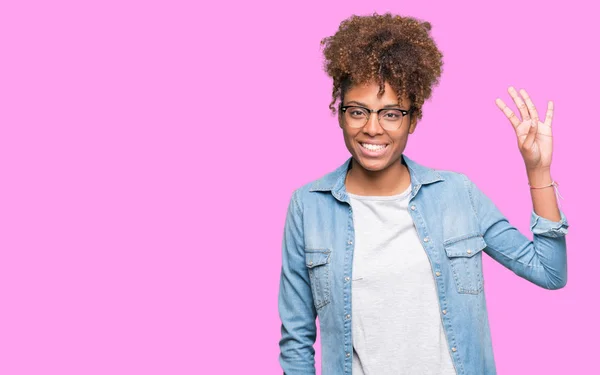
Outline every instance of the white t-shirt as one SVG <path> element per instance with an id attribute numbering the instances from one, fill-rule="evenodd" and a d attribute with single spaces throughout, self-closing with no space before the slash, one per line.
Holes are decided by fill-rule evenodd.
<path id="1" fill-rule="evenodd" d="M 353 214 L 355 231 L 355 245 L 353 265 L 352 298 L 353 375 L 382 375 L 415 374 L 456 375 L 445 336 L 432 268 L 427 255 L 421 244 L 408 209 L 409 196 L 412 186 L 402 193 L 391 196 L 360 196 L 349 194 Z"/>

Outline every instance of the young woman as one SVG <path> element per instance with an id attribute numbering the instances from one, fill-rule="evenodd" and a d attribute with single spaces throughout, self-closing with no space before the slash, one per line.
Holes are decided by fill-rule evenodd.
<path id="1" fill-rule="evenodd" d="M 424 101 L 429 98 L 442 70 L 442 55 L 429 35 L 431 24 L 412 18 L 387 14 L 362 17 L 353 16 L 342 22 L 336 34 L 323 40 L 326 70 L 333 80 L 333 100 L 329 106 L 334 113 L 339 99 L 338 121 L 351 157 L 333 172 L 294 191 L 288 209 L 284 232 L 279 304 L 281 322 L 280 363 L 286 375 L 315 374 L 313 343 L 316 339 L 316 316 L 320 323 L 323 375 L 362 374 L 372 375 L 401 374 L 496 374 L 486 307 L 482 266 L 482 251 L 520 276 L 547 290 L 565 287 L 567 277 L 566 242 L 567 220 L 558 206 L 550 171 L 552 148 L 551 120 L 553 107 L 551 101 L 543 123 L 525 90 L 518 93 L 511 87 L 509 92 L 520 112 L 520 119 L 498 98 L 496 103 L 514 127 L 527 172 L 533 204 L 531 215 L 532 241 L 510 224 L 491 200 L 463 173 L 430 169 L 403 155 L 410 134 L 415 131 Z"/>

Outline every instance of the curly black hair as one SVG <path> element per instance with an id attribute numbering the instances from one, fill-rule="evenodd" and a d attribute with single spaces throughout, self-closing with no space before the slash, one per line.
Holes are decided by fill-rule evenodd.
<path id="1" fill-rule="evenodd" d="M 379 95 L 383 94 L 385 81 L 398 93 L 398 104 L 405 93 L 412 102 L 412 110 L 417 119 L 422 119 L 422 104 L 432 95 L 432 88 L 438 84 L 443 64 L 442 59 L 443 55 L 430 35 L 431 24 L 412 17 L 403 17 L 389 13 L 381 15 L 375 13 L 369 16 L 360 16 L 354 15 L 341 22 L 338 30 L 334 35 L 320 40 L 325 59 L 323 67 L 326 72 L 333 80 L 332 100 L 329 107 L 334 115 L 336 111 L 335 104 L 338 98 L 341 104 L 348 89 L 353 85 L 375 81 L 379 83 Z"/>

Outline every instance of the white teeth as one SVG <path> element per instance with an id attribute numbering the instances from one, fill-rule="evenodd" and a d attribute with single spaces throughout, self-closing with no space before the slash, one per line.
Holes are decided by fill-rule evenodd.
<path id="1" fill-rule="evenodd" d="M 362 146 L 367 149 L 372 151 L 376 151 L 384 149 L 387 145 L 375 145 L 363 143 L 361 143 Z"/>

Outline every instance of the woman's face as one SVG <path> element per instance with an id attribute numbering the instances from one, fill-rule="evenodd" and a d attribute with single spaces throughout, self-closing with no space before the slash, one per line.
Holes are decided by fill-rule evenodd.
<path id="1" fill-rule="evenodd" d="M 390 131 L 382 128 L 375 113 L 371 113 L 368 122 L 361 128 L 354 128 L 347 126 L 344 120 L 344 114 L 340 111 L 339 120 L 344 136 L 344 140 L 347 148 L 355 160 L 365 169 L 371 171 L 381 171 L 398 161 L 405 148 L 408 139 L 408 135 L 414 132 L 416 125 L 416 119 L 410 114 L 403 116 L 401 124 L 397 130 Z M 374 82 L 358 86 L 353 86 L 346 92 L 343 105 L 356 105 L 376 110 L 389 106 L 406 110 L 410 110 L 411 102 L 405 95 L 399 107 L 397 103 L 397 94 L 386 81 L 385 86 L 385 92 L 380 98 L 376 97 L 380 87 Z M 381 144 L 386 147 L 381 149 Z"/>

